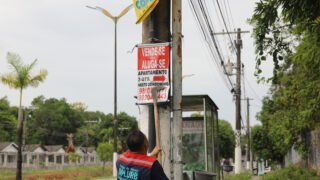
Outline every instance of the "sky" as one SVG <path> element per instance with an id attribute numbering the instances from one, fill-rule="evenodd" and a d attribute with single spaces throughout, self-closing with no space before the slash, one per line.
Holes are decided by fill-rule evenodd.
<path id="1" fill-rule="evenodd" d="M 84 102 L 90 111 L 101 111 L 105 113 L 113 113 L 114 55 L 114 23 L 101 13 L 84 7 L 88 5 L 102 7 L 109 10 L 113 15 L 117 15 L 133 1 L 127 0 L 0 0 L 0 75 L 9 71 L 6 56 L 7 52 L 14 52 L 19 54 L 25 63 L 29 63 L 38 58 L 37 70 L 43 68 L 47 69 L 49 73 L 46 81 L 37 88 L 29 88 L 25 90 L 23 102 L 24 106 L 30 106 L 31 101 L 41 94 L 47 98 L 66 98 L 68 102 Z M 183 80 L 183 94 L 187 95 L 196 94 L 208 94 L 219 107 L 219 118 L 228 120 L 234 127 L 235 111 L 233 97 L 224 83 L 204 43 L 190 8 L 187 0 L 182 0 L 183 4 L 182 10 L 183 32 L 183 75 L 195 74 Z M 122 111 L 139 118 L 139 111 L 134 98 L 137 94 L 137 50 L 132 51 L 135 45 L 141 43 L 142 27 L 135 24 L 136 18 L 133 10 L 118 21 L 118 111 Z M 255 68 L 255 59 L 253 39 L 250 34 L 243 34 L 242 62 L 245 66 L 245 91 L 247 96 L 253 99 L 250 103 L 250 114 L 251 124 L 257 124 L 255 116 L 261 107 L 261 100 L 267 93 L 269 84 L 257 84 L 256 79 L 253 75 Z M 235 28 L 252 31 L 252 27 L 247 23 L 247 19 L 253 14 L 255 0 L 224 0 L 229 2 Z M 17 90 L 10 89 L 0 83 L 0 97 L 7 96 L 12 105 L 18 105 L 19 95 Z M 266 64 L 263 69 L 268 76 L 272 69 L 272 64 Z M 247 106 L 243 103 L 242 111 Z M 231 62 L 236 60 L 230 56 Z M 223 26 L 217 28 L 223 30 Z"/>

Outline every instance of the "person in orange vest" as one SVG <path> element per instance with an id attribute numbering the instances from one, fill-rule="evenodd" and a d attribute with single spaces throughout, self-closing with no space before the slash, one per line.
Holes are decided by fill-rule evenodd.
<path id="1" fill-rule="evenodd" d="M 147 152 L 149 145 L 148 141 L 146 137 L 141 131 L 137 130 L 129 134 L 126 140 L 126 143 L 128 147 L 127 151 L 120 155 L 120 158 L 118 159 L 116 164 L 118 173 L 117 178 L 119 180 L 169 180 L 165 174 L 161 165 L 156 159 L 161 150 L 157 147 L 155 147 L 151 154 L 148 157 Z"/>

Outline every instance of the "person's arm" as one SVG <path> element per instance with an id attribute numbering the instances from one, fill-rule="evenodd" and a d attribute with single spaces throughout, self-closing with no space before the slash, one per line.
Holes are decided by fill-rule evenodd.
<path id="1" fill-rule="evenodd" d="M 157 145 L 152 151 L 149 156 L 151 156 L 157 159 L 159 154 L 160 152 L 161 154 L 161 150 Z"/>
<path id="2" fill-rule="evenodd" d="M 165 174 L 162 167 L 158 161 L 155 161 L 152 167 L 151 172 L 151 176 L 150 176 L 152 180 L 168 180 L 168 178 Z"/>

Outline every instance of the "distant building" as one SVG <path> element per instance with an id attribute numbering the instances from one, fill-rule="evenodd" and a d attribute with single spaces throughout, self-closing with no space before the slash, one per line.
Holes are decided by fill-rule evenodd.
<path id="1" fill-rule="evenodd" d="M 18 151 L 17 147 L 18 147 L 15 143 L 7 142 L 0 142 L 0 167 L 4 167 L 9 168 L 16 167 L 17 155 L 17 151 Z"/>
<path id="2" fill-rule="evenodd" d="M 29 144 L 23 146 L 22 150 L 23 162 L 23 167 L 28 168 L 36 169 L 47 168 L 55 168 L 59 167 L 72 166 L 76 164 L 69 162 L 69 156 L 65 149 L 62 145 L 50 145 L 42 146 L 39 144 Z M 15 143 L 11 142 L 0 142 L 0 168 L 16 168 L 18 147 Z M 98 155 L 94 147 L 76 147 L 76 154 L 80 156 L 78 164 L 83 165 L 97 165 L 101 163 L 98 159 Z"/>

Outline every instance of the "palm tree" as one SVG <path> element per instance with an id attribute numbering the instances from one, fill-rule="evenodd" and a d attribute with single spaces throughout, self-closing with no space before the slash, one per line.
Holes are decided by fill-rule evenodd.
<path id="1" fill-rule="evenodd" d="M 18 156 L 17 161 L 16 180 L 22 180 L 22 145 L 23 125 L 24 121 L 22 109 L 22 101 L 23 93 L 22 95 L 23 90 L 30 86 L 33 87 L 37 87 L 40 83 L 44 81 L 48 73 L 47 70 L 41 69 L 38 74 L 34 75 L 33 76 L 31 72 L 37 63 L 37 58 L 30 64 L 24 64 L 21 58 L 18 54 L 7 52 L 7 60 L 11 70 L 11 72 L 0 76 L 1 82 L 6 85 L 7 85 L 11 88 L 19 90 L 20 94 L 19 108 L 18 117 L 18 128 L 17 132 L 18 146 Z"/>

